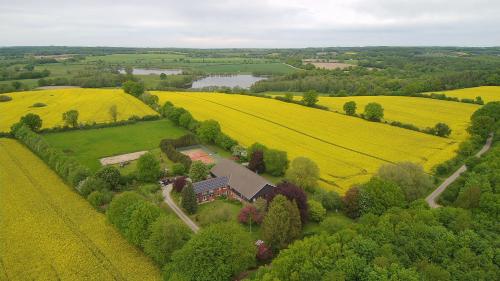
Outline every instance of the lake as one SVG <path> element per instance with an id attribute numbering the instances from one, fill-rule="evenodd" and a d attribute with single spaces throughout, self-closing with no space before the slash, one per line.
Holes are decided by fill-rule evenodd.
<path id="1" fill-rule="evenodd" d="M 148 69 L 138 68 L 134 68 L 133 70 L 133 74 L 138 75 L 151 75 L 149 74 L 157 75 L 161 75 L 159 74 L 164 73 L 167 75 L 173 75 L 182 74 L 182 70 L 176 69 Z M 120 69 L 119 72 L 123 74 L 125 74 L 125 70 L 124 69 Z"/>
<path id="2" fill-rule="evenodd" d="M 229 87 L 231 88 L 236 87 L 245 88 L 249 88 L 256 82 L 267 78 L 250 75 L 240 74 L 238 75 L 211 75 L 203 78 L 199 80 L 193 82 L 192 88 L 201 88 L 214 86 L 221 87 Z"/>

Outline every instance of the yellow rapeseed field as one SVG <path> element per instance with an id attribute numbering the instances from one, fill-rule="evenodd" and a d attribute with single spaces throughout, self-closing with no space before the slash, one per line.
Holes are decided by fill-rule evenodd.
<path id="1" fill-rule="evenodd" d="M 107 223 L 103 214 L 97 212 L 83 199 L 62 182 L 58 176 L 24 146 L 14 140 L 0 138 L 0 280 L 161 280 L 159 269 L 137 249 L 129 244 L 114 228 Z"/>
<path id="2" fill-rule="evenodd" d="M 365 181 L 377 170 L 380 165 L 388 162 L 409 161 L 420 163 L 428 170 L 433 166 L 454 156 L 459 143 L 455 140 L 437 137 L 408 130 L 346 116 L 332 112 L 314 109 L 270 99 L 239 95 L 199 93 L 152 92 L 160 97 L 160 102 L 171 101 L 174 105 L 184 107 L 200 120 L 213 119 L 219 121 L 224 131 L 246 147 L 257 141 L 270 147 L 287 151 L 290 158 L 301 156 L 309 157 L 318 164 L 321 170 L 321 178 L 328 183 L 323 185 L 343 192 L 353 184 Z"/>
<path id="3" fill-rule="evenodd" d="M 357 113 L 363 113 L 366 104 L 373 102 L 381 104 L 384 109 L 384 120 L 389 121 L 397 121 L 412 124 L 422 129 L 428 127 L 432 127 L 439 122 L 444 122 L 452 129 L 452 133 L 450 137 L 462 141 L 468 137 L 466 130 L 470 121 L 470 117 L 473 112 L 479 108 L 479 105 L 470 104 L 432 99 L 412 97 L 388 96 L 356 96 L 354 97 L 320 97 L 318 104 L 326 106 L 331 110 L 344 113 L 343 106 L 345 102 L 351 101 L 355 101 L 357 106 Z"/>
<path id="4" fill-rule="evenodd" d="M 144 116 L 145 115 L 156 114 L 153 110 L 134 97 L 124 93 L 121 89 L 89 89 L 71 88 L 69 89 L 61 89 L 20 92 L 5 94 L 12 97 L 12 101 L 0 103 L 0 131 L 8 131 L 11 125 L 19 120 L 19 118 L 29 113 L 39 114 L 43 121 L 43 127 L 46 128 L 64 124 L 62 120 L 62 113 L 74 109 L 79 111 L 79 123 L 95 122 L 99 123 L 112 121 L 109 111 L 110 105 L 116 105 L 118 110 L 118 120 L 128 119 L 132 115 Z M 44 107 L 32 107 L 33 104 L 39 102 L 48 105 Z"/>
<path id="5" fill-rule="evenodd" d="M 464 98 L 475 99 L 478 95 L 483 99 L 485 103 L 492 101 L 500 101 L 500 86 L 480 86 L 482 87 L 477 87 L 460 89 L 447 91 L 437 92 L 435 93 L 442 93 L 450 97 Z"/>

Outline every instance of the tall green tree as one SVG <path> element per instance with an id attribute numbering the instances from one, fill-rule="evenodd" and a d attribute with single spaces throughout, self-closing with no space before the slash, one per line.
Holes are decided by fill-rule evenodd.
<path id="1" fill-rule="evenodd" d="M 137 176 L 139 180 L 147 182 L 154 182 L 160 177 L 161 173 L 160 164 L 159 162 L 152 153 L 149 152 L 139 157 L 137 164 Z"/>
<path id="2" fill-rule="evenodd" d="M 269 206 L 268 212 L 264 219 L 261 229 L 263 239 L 272 248 L 277 250 L 285 248 L 290 242 L 299 237 L 301 226 L 300 213 L 296 204 L 294 201 L 289 201 L 284 195 L 277 195 L 271 202 Z"/>
<path id="3" fill-rule="evenodd" d="M 319 176 L 319 169 L 315 162 L 305 157 L 296 157 L 291 163 L 290 167 L 286 171 L 285 178 L 289 181 L 302 188 L 307 190 L 311 190 L 316 187 Z"/>
<path id="4" fill-rule="evenodd" d="M 440 122 L 434 126 L 433 130 L 437 136 L 444 137 L 448 137 L 451 133 L 452 131 L 448 125 L 444 123 Z"/>
<path id="5" fill-rule="evenodd" d="M 285 172 L 288 167 L 289 163 L 289 161 L 287 157 L 287 152 L 273 149 L 268 149 L 264 151 L 264 161 L 266 172 L 273 176 L 282 176 Z"/>
<path id="6" fill-rule="evenodd" d="M 209 170 L 207 165 L 200 161 L 193 161 L 191 165 L 189 172 L 189 177 L 191 178 L 192 182 L 198 182 L 206 179 L 209 173 Z"/>
<path id="7" fill-rule="evenodd" d="M 221 132 L 221 130 L 220 126 L 218 122 L 214 120 L 206 120 L 202 122 L 201 122 L 199 127 L 197 129 L 196 133 L 200 140 L 205 143 L 215 143 L 215 141 L 217 137 Z"/>
<path id="8" fill-rule="evenodd" d="M 62 118 L 66 126 L 76 127 L 78 126 L 78 122 L 79 112 L 76 110 L 70 110 L 66 112 L 65 111 L 62 115 Z"/>
<path id="9" fill-rule="evenodd" d="M 401 207 L 405 206 L 405 200 L 404 195 L 399 186 L 392 182 L 383 180 L 377 177 L 373 177 L 361 187 L 360 192 L 359 204 L 361 213 L 364 214 L 371 213 L 377 215 L 381 215 L 387 210 L 392 207 Z"/>
<path id="10" fill-rule="evenodd" d="M 100 179 L 104 181 L 108 186 L 108 187 L 112 189 L 117 190 L 120 183 L 121 176 L 120 172 L 116 167 L 107 165 L 103 167 L 96 172 L 95 176 Z"/>
<path id="11" fill-rule="evenodd" d="M 118 117 L 118 110 L 116 105 L 111 105 L 108 111 L 109 114 L 111 118 L 112 121 L 113 119 L 113 122 L 116 122 Z"/>
<path id="12" fill-rule="evenodd" d="M 377 174 L 381 179 L 394 182 L 399 186 L 405 195 L 406 200 L 409 202 L 425 196 L 434 186 L 432 179 L 424 170 L 421 165 L 409 162 L 402 162 L 394 164 L 387 164 L 380 167 Z"/>
<path id="13" fill-rule="evenodd" d="M 233 223 L 222 223 L 213 225 L 203 229 L 199 234 L 195 236 L 180 249 L 173 254 L 172 258 L 172 262 L 167 264 L 164 271 L 164 280 L 170 280 L 203 281 L 223 281 L 230 280 L 237 274 L 255 265 L 256 248 L 253 240 L 249 233 L 243 230 L 243 228 Z"/>
<path id="14" fill-rule="evenodd" d="M 137 97 L 141 96 L 145 91 L 145 88 L 143 83 L 130 80 L 123 83 L 122 88 L 125 92 L 126 93 L 134 96 Z"/>
<path id="15" fill-rule="evenodd" d="M 143 246 L 144 241 L 149 238 L 151 231 L 150 226 L 160 215 L 160 208 L 150 202 L 144 201 L 139 202 L 131 214 L 127 229 L 125 236 L 131 243 L 137 246 Z"/>
<path id="16" fill-rule="evenodd" d="M 196 213 L 198 207 L 196 195 L 194 191 L 193 187 L 191 183 L 188 183 L 183 189 L 181 193 L 181 199 L 182 197 L 181 205 L 189 214 L 193 214 Z"/>
<path id="17" fill-rule="evenodd" d="M 163 265 L 170 261 L 172 254 L 183 246 L 190 238 L 191 231 L 182 223 L 177 220 L 168 217 L 164 215 L 160 215 L 151 225 L 149 230 L 150 234 L 148 238 L 144 242 L 144 252 L 160 265 Z"/>
<path id="18" fill-rule="evenodd" d="M 365 119 L 372 121 L 379 121 L 383 118 L 384 114 L 384 110 L 382 106 L 380 104 L 373 102 L 372 103 L 368 103 L 365 107 L 364 115 Z"/>
<path id="19" fill-rule="evenodd" d="M 42 126 L 42 120 L 39 115 L 31 113 L 29 113 L 24 116 L 20 118 L 20 123 L 24 124 L 29 127 L 32 131 L 36 132 L 40 130 Z"/>
<path id="20" fill-rule="evenodd" d="M 126 191 L 121 194 L 114 197 L 109 206 L 106 212 L 107 219 L 111 224 L 115 225 L 120 232 L 124 234 L 127 230 L 131 214 L 134 210 L 135 206 L 144 200 L 140 195 L 134 192 L 130 191 Z"/>
<path id="21" fill-rule="evenodd" d="M 357 107 L 357 106 L 355 101 L 348 101 L 343 105 L 343 109 L 346 114 L 349 115 L 355 115 Z"/>
<path id="22" fill-rule="evenodd" d="M 307 106 L 313 107 L 318 101 L 318 93 L 315 91 L 311 90 L 304 93 L 303 96 L 302 102 Z"/>

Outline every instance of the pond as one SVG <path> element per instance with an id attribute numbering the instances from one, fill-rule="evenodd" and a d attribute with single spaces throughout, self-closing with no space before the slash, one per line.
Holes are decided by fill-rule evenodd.
<path id="1" fill-rule="evenodd" d="M 137 68 L 133 68 L 133 74 L 136 75 L 151 75 L 149 74 L 157 75 L 161 75 L 159 74 L 164 73 L 167 75 L 173 75 L 182 74 L 182 70 L 176 69 L 149 69 Z M 120 69 L 119 72 L 123 74 L 125 74 L 125 70 L 124 69 Z"/>
<path id="2" fill-rule="evenodd" d="M 211 75 L 203 78 L 199 80 L 193 82 L 192 88 L 201 88 L 214 86 L 219 87 L 228 87 L 232 88 L 235 87 L 246 88 L 250 88 L 255 82 L 266 79 L 265 77 L 259 77 L 251 75 L 239 74 L 237 75 Z"/>

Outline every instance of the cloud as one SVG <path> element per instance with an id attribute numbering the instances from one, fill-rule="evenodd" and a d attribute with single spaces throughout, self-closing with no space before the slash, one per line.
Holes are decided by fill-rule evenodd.
<path id="1" fill-rule="evenodd" d="M 219 1 L 209 0 L 201 1 L 185 0 L 101 1 L 88 0 L 58 1 L 12 1 L 0 0 L 0 23 L 1 45 L 62 45 L 117 46 L 184 47 L 293 47 L 326 46 L 393 45 L 464 45 L 471 46 L 500 45 L 500 1 L 484 0 L 469 1 L 465 0 L 342 0 L 285 0 Z"/>

